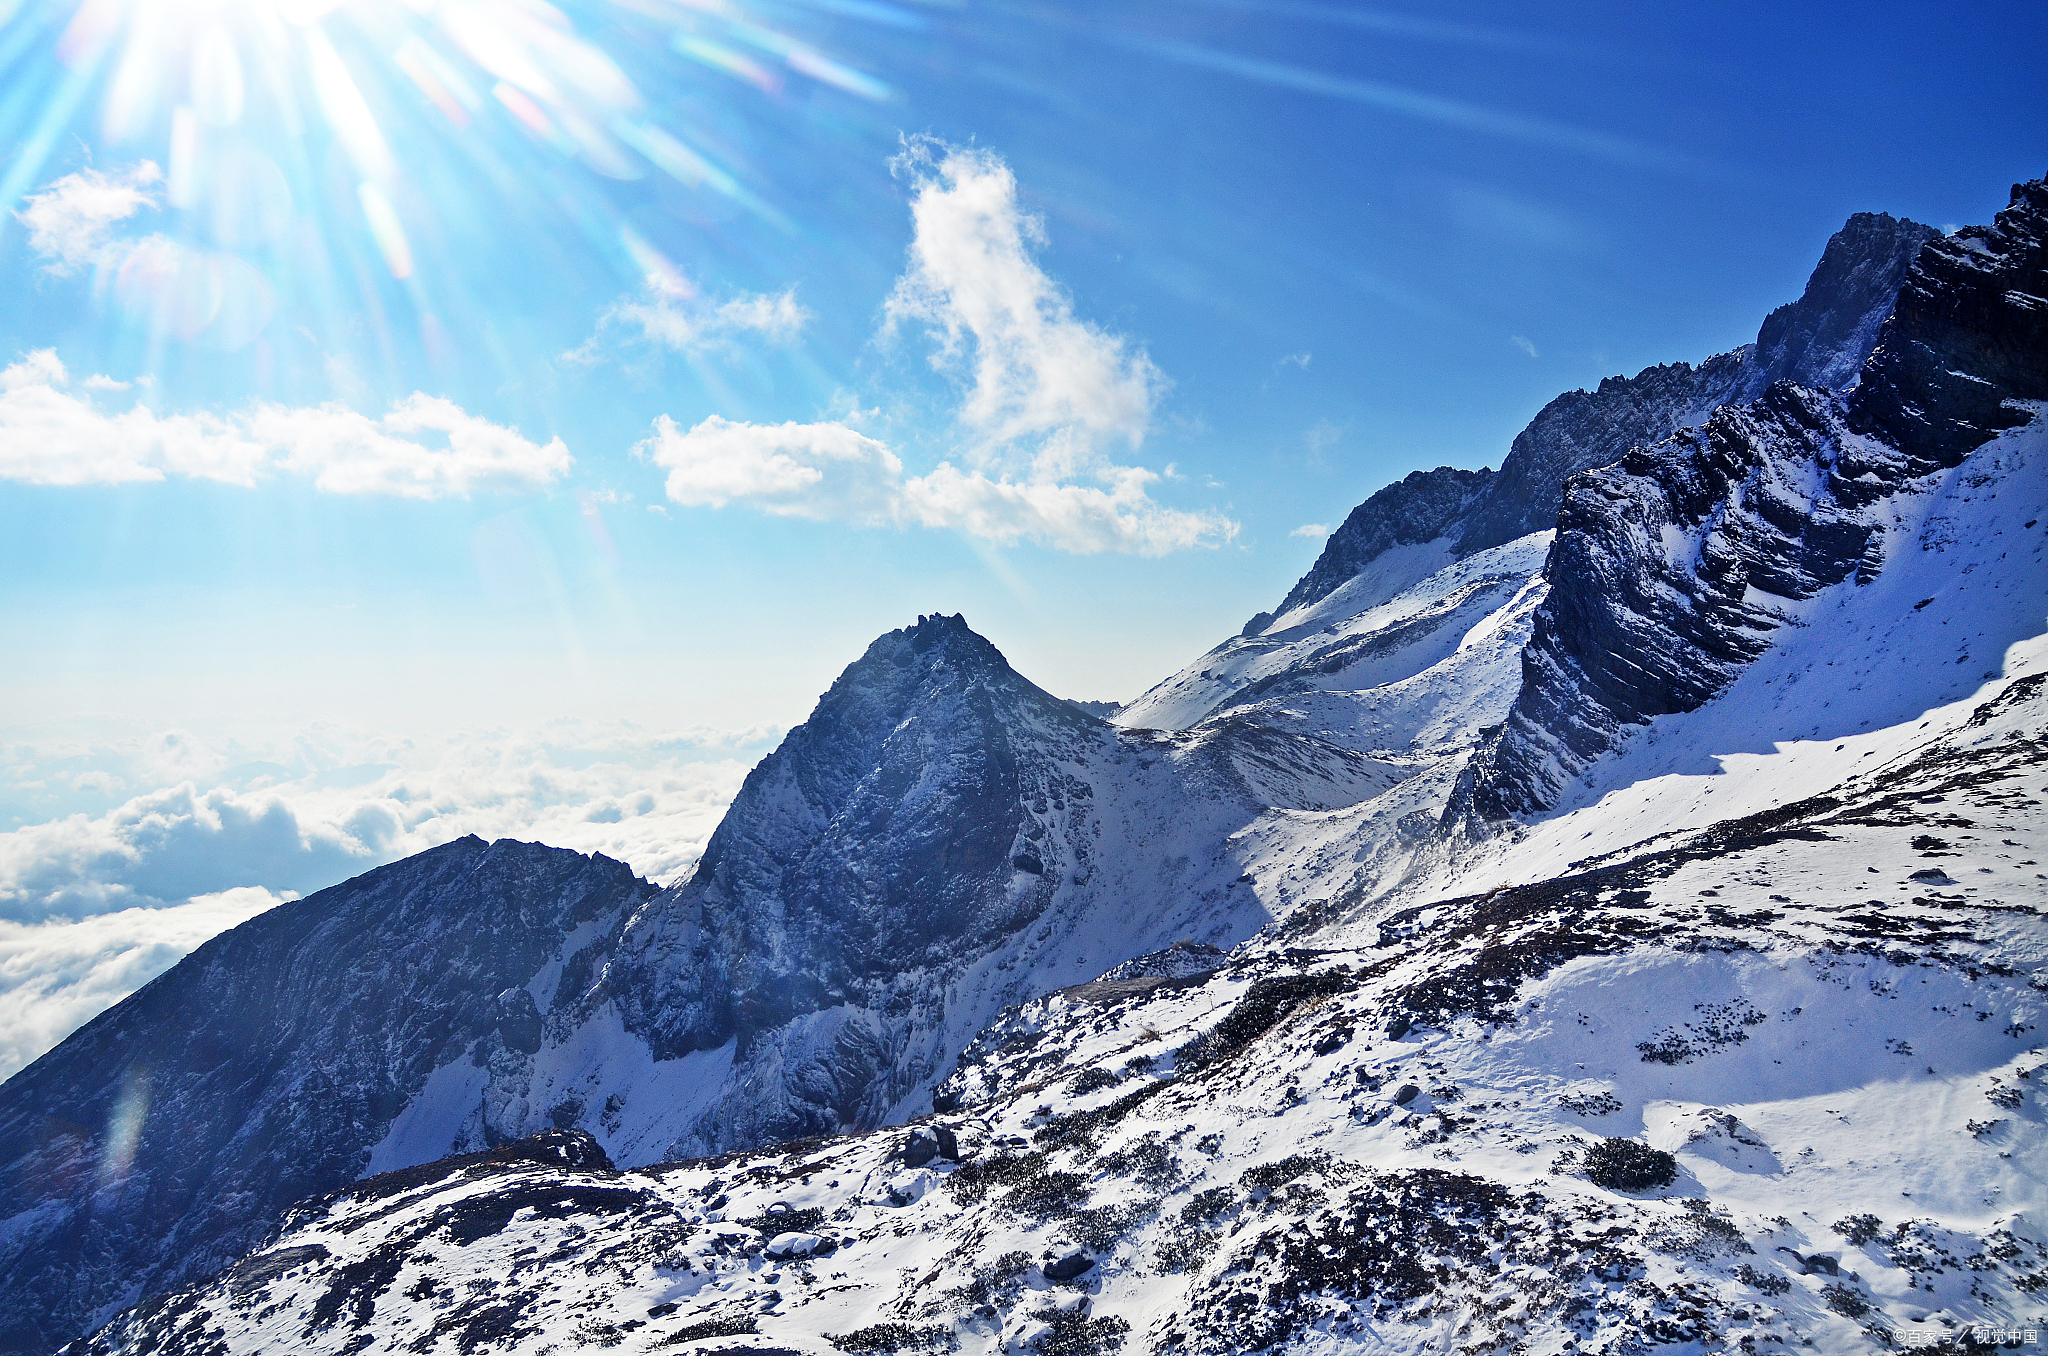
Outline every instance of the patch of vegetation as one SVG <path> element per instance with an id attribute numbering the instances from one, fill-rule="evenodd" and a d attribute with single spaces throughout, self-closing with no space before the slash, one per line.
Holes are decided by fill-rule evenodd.
<path id="1" fill-rule="evenodd" d="M 1840 1283 L 1824 1287 L 1822 1292 L 1824 1300 L 1829 1308 L 1850 1319 L 1858 1318 L 1869 1312 L 1871 1307 L 1868 1301 L 1858 1292 L 1846 1285 Z"/>
<path id="2" fill-rule="evenodd" d="M 836 1336 L 827 1335 L 827 1341 L 844 1353 L 892 1353 L 900 1351 L 939 1351 L 956 1349 L 957 1342 L 945 1326 L 937 1325 L 920 1327 L 899 1323 L 881 1323 Z"/>
<path id="3" fill-rule="evenodd" d="M 1300 1007 L 1350 989 L 1355 981 L 1347 967 L 1319 973 L 1282 976 L 1255 981 L 1225 1019 L 1181 1049 L 1176 1058 L 1176 1068 L 1191 1069 L 1232 1059 L 1270 1031 Z"/>
<path id="4" fill-rule="evenodd" d="M 1014 1303 L 1023 1288 L 1023 1278 L 1033 1265 L 1032 1255 L 1023 1251 L 1011 1251 L 1000 1256 L 988 1265 L 973 1271 L 967 1284 L 949 1289 L 945 1297 L 963 1309 L 993 1304 L 1008 1305 Z"/>
<path id="5" fill-rule="evenodd" d="M 1110 1356 L 1121 1349 L 1130 1325 L 1122 1317 L 1091 1318 L 1077 1311 L 1046 1310 L 1033 1315 L 1047 1324 L 1050 1330 L 1034 1345 L 1038 1356 Z"/>
<path id="6" fill-rule="evenodd" d="M 999 1201 L 1000 1208 L 1009 1213 L 1047 1220 L 1072 1215 L 1086 1203 L 1091 1193 L 1088 1178 L 1079 1173 L 1054 1171 L 1038 1173 L 1018 1183 Z"/>
<path id="7" fill-rule="evenodd" d="M 1016 1186 L 1042 1173 L 1047 1162 L 1047 1154 L 1035 1151 L 1022 1154 L 996 1154 L 964 1162 L 944 1179 L 945 1188 L 964 1206 L 979 1204 L 998 1188 Z"/>
<path id="8" fill-rule="evenodd" d="M 1585 1149 L 1582 1160 L 1585 1177 L 1596 1185 L 1619 1191 L 1642 1191 L 1670 1185 L 1677 1177 L 1677 1161 L 1673 1155 L 1630 1139 L 1608 1138 Z"/>
<path id="9" fill-rule="evenodd" d="M 1170 1150 L 1155 1132 L 1124 1148 L 1101 1156 L 1097 1161 L 1097 1167 L 1113 1176 L 1131 1178 L 1154 1190 L 1163 1189 L 1181 1176 L 1180 1166 Z"/>
<path id="10" fill-rule="evenodd" d="M 1065 1222 L 1065 1230 L 1075 1242 L 1095 1253 L 1106 1253 L 1135 1228 L 1156 1215 L 1156 1201 L 1142 1201 L 1075 1211 Z"/>
<path id="11" fill-rule="evenodd" d="M 826 1212 L 818 1207 L 769 1212 L 735 1222 L 770 1237 L 787 1232 L 814 1232 L 824 1219 Z"/>
<path id="12" fill-rule="evenodd" d="M 1776 1296 L 1788 1293 L 1792 1286 L 1791 1280 L 1783 1274 L 1760 1272 L 1748 1263 L 1736 1266 L 1733 1274 L 1737 1280 L 1766 1295 Z"/>
<path id="13" fill-rule="evenodd" d="M 1155 1249 L 1155 1256 L 1161 1270 L 1171 1274 L 1178 1274 L 1198 1267 L 1214 1253 L 1220 1242 L 1215 1235 L 1200 1227 L 1180 1224 L 1169 1227 L 1165 1240 Z"/>
<path id="14" fill-rule="evenodd" d="M 752 1317 L 732 1317 L 712 1320 L 685 1327 L 664 1337 L 653 1345 L 657 1347 L 679 1346 L 686 1343 L 709 1338 L 754 1335 L 758 1332 L 757 1320 Z"/>
<path id="15" fill-rule="evenodd" d="M 1120 1081 L 1115 1073 L 1099 1067 L 1090 1067 L 1082 1072 L 1074 1081 L 1071 1090 L 1074 1095 L 1085 1095 L 1103 1088 L 1113 1086 Z"/>
<path id="16" fill-rule="evenodd" d="M 1247 1189 L 1263 1188 L 1269 1192 L 1277 1189 L 1306 1173 L 1325 1171 L 1330 1164 L 1327 1154 L 1316 1153 L 1304 1155 L 1298 1154 L 1276 1162 L 1254 1166 L 1246 1171 L 1240 1178 L 1240 1185 Z"/>
<path id="17" fill-rule="evenodd" d="M 1476 1267 L 1498 1275 L 1493 1250 L 1542 1250 L 1551 1232 L 1541 1223 L 1542 1198 L 1475 1177 L 1425 1169 L 1383 1174 L 1356 1170 L 1342 1174 L 1353 1184 L 1344 1200 L 1308 1219 L 1281 1218 L 1256 1233 L 1241 1229 L 1228 1256 L 1216 1265 L 1213 1278 L 1192 1289 L 1183 1316 L 1194 1350 L 1252 1352 L 1282 1345 L 1314 1323 L 1327 1322 L 1329 1296 L 1353 1297 L 1380 1313 L 1390 1312 L 1451 1282 L 1456 1271 Z M 1216 1209 L 1213 1197 L 1201 1203 L 1197 1218 Z M 1173 1346 L 1174 1334 L 1167 1332 L 1162 1343 Z"/>
<path id="18" fill-rule="evenodd" d="M 1098 1109 L 1074 1113 L 1054 1119 L 1035 1132 L 1033 1141 L 1047 1148 L 1074 1146 L 1089 1150 L 1098 1144 L 1098 1132 L 1118 1123 L 1138 1106 L 1172 1086 L 1172 1080 L 1159 1080 L 1147 1084 Z"/>
<path id="19" fill-rule="evenodd" d="M 1832 1231 L 1843 1237 L 1851 1245 L 1859 1246 L 1873 1241 L 1880 1237 L 1882 1230 L 1882 1223 L 1875 1215 L 1866 1213 L 1851 1216 L 1835 1222 L 1831 1225 Z"/>
<path id="20" fill-rule="evenodd" d="M 1559 1098 L 1559 1105 L 1566 1110 L 1582 1116 L 1594 1117 L 1606 1115 L 1621 1110 L 1624 1104 L 1620 1098 L 1610 1091 L 1603 1091 L 1596 1094 L 1567 1094 Z"/>

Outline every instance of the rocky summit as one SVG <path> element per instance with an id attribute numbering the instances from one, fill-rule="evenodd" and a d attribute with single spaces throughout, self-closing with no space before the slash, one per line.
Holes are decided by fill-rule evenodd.
<path id="1" fill-rule="evenodd" d="M 1491 472 L 1420 471 L 1362 503 L 1279 606 L 1128 705 L 1105 712 L 1040 690 L 959 616 L 930 615 L 874 641 L 748 779 L 691 876 L 660 890 L 606 860 L 513 843 L 455 842 L 268 914 L 215 940 L 0 1088 L 0 1308 L 8 1352 L 189 1356 L 279 1352 L 1090 1353 L 1968 1351 L 2048 1323 L 2048 930 L 2048 183 L 2028 183 L 1993 224 L 1945 234 L 1882 214 L 1853 217 L 1752 347 L 1558 397 Z"/>

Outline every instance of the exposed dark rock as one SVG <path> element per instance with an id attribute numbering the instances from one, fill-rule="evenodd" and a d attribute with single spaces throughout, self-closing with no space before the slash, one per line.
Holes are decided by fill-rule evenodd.
<path id="1" fill-rule="evenodd" d="M 787 1098 L 733 1108 L 732 1142 L 760 1142 L 866 1124 L 906 1090 L 878 1080 L 893 1063 L 884 1029 L 861 1016 L 900 974 L 977 952 L 1012 933 L 1044 908 L 1055 886 L 1039 853 L 1014 847 L 1032 820 L 1025 806 L 1065 790 L 1044 739 L 1113 737 L 1094 718 L 1026 681 L 959 617 L 932 616 L 880 638 L 834 682 L 811 716 L 751 772 L 689 881 L 670 890 L 617 939 L 612 966 L 590 1001 L 617 999 L 629 1028 L 647 1037 L 658 1059 L 737 1041 L 737 1059 L 747 1060 L 768 1034 L 807 1014 L 838 1008 L 854 1013 Z M 1019 894 L 1009 884 L 1020 870 L 1046 882 Z"/>
<path id="2" fill-rule="evenodd" d="M 1851 404 L 1853 428 L 1879 435 L 1907 458 L 1902 467 L 1870 466 L 1883 479 L 1915 476 L 1959 463 L 1963 456 L 2000 430 L 2026 423 L 2033 415 L 2009 401 L 2048 399 L 2048 179 L 2013 185 L 2010 204 L 1990 226 L 1969 226 L 1931 241 L 1917 256 Z"/>
<path id="3" fill-rule="evenodd" d="M 1476 759 L 1447 817 L 1474 811 L 1491 818 L 1549 808 L 1569 780 L 1613 745 L 1624 727 L 1696 708 L 1725 689 L 1769 645 L 1788 614 L 1781 605 L 1878 568 L 1871 504 L 1948 465 L 1996 431 L 2031 417 L 2000 401 L 2048 397 L 2048 301 L 2035 308 L 2023 286 L 2048 292 L 2042 237 L 2048 234 L 2048 186 L 2019 185 L 1997 224 L 1935 239 L 1921 251 L 1860 383 L 1847 399 L 1781 382 L 1750 404 L 1725 406 L 1705 423 L 1569 481 L 1545 573 L 1550 586 L 1523 657 L 1524 685 L 1502 733 Z M 1961 363 L 1984 362 L 1982 375 Z"/>
<path id="4" fill-rule="evenodd" d="M 1942 235 L 1938 229 L 1881 213 L 1857 213 L 1830 240 L 1800 299 L 1774 310 L 1762 324 L 1753 350 L 1757 374 L 1743 398 L 1754 398 L 1764 386 L 1781 379 L 1820 389 L 1839 391 L 1853 385 L 1869 355 L 1922 246 Z"/>
<path id="5" fill-rule="evenodd" d="M 1495 476 L 1491 470 L 1467 471 L 1446 466 L 1427 471 L 1417 471 L 1377 492 L 1351 511 L 1341 526 L 1330 535 L 1319 558 L 1275 610 L 1278 616 L 1317 601 L 1353 577 L 1384 552 L 1398 545 L 1430 542 L 1449 533 Z M 1262 624 L 1255 632 L 1248 623 L 1243 635 L 1254 635 L 1266 629 Z M 1268 626 L 1273 617 L 1262 613 Z"/>
<path id="6" fill-rule="evenodd" d="M 1628 451 L 1701 423 L 1724 404 L 1755 399 L 1775 382 L 1787 380 L 1819 389 L 1842 392 L 1855 382 L 1921 246 L 1940 235 L 1933 227 L 1883 214 L 1859 213 L 1830 239 L 1800 299 L 1770 313 L 1753 345 L 1709 358 L 1697 366 L 1683 362 L 1652 366 L 1631 377 L 1609 376 L 1593 391 L 1575 390 L 1556 397 L 1518 434 L 1498 471 L 1419 471 L 1369 497 L 1331 537 L 1322 555 L 1277 609 L 1279 615 L 1329 594 L 1392 546 L 1451 537 L 1460 558 L 1553 526 L 1570 476 L 1617 462 Z M 2048 317 L 2047 302 L 2034 317 Z"/>
<path id="7" fill-rule="evenodd" d="M 1078 1277 L 1095 1266 L 1095 1258 L 1085 1249 L 1075 1245 L 1058 1245 L 1050 1251 L 1040 1270 L 1046 1278 L 1057 1283 L 1062 1283 Z"/>
<path id="8" fill-rule="evenodd" d="M 906 1137 L 901 1153 L 902 1162 L 909 1167 L 920 1167 L 937 1157 L 950 1161 L 959 1161 L 960 1153 L 957 1137 L 950 1128 L 942 1125 L 914 1127 Z"/>

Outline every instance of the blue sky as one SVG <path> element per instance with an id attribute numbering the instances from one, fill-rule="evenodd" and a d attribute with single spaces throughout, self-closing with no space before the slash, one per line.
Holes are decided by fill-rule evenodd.
<path id="1" fill-rule="evenodd" d="M 1889 210 L 1941 224 L 1983 219 L 2047 157 L 2037 6 L 1632 6 L 1054 5 L 534 3 L 488 0 L 414 10 L 389 0 L 100 0 L 20 7 L 4 30 L 11 204 L 0 253 L 11 294 L 0 355 L 54 350 L 73 394 L 110 416 L 143 401 L 159 417 L 340 406 L 376 422 L 419 392 L 556 456 L 508 476 L 395 488 L 275 466 L 245 485 L 174 472 L 147 484 L 51 486 L 40 462 L 0 486 L 12 711 L 68 718 L 84 700 L 121 712 L 363 715 L 576 710 L 788 723 L 869 636 L 929 609 L 963 610 L 1044 684 L 1077 695 L 1126 698 L 1273 600 L 1316 553 L 1315 525 L 1416 465 L 1496 463 L 1516 428 L 1559 390 L 1744 342 L 1766 309 L 1794 296 L 1826 236 L 1850 210 Z M 671 503 L 642 447 L 663 415 L 685 432 L 705 421 L 858 425 L 919 477 L 939 464 L 1105 490 L 1102 467 L 1153 471 L 1143 503 L 1225 524 L 1149 555 L 1033 534 L 777 516 L 742 498 L 714 507 Z M 1052 411 L 1012 436 L 966 417 L 981 338 L 937 310 L 891 317 L 889 299 L 911 268 L 912 198 L 944 187 L 949 147 L 1014 178 L 1013 212 L 1043 224 L 1022 255 L 1110 364 L 1149 381 L 1146 408 L 1104 419 L 1065 476 L 1031 468 L 1037 446 L 1072 429 Z M 65 257 L 22 220 L 25 202 L 85 170 L 143 200 Z M 397 280 L 369 218 L 380 212 L 403 232 L 408 277 Z M 367 133 L 320 81 L 346 71 Z M 935 369 L 933 325 L 955 324 L 952 362 Z M 906 166 L 905 136 L 933 137 Z M 154 237 L 170 263 L 135 256 Z"/>
<path id="2" fill-rule="evenodd" d="M 0 5 L 0 279 L 0 633 L 6 779 L 0 793 L 0 914 L 24 922 L 171 906 L 233 890 L 298 891 L 471 827 L 620 852 L 649 871 L 678 869 L 745 767 L 876 634 L 935 610 L 963 612 L 1029 676 L 1065 696 L 1126 699 L 1272 605 L 1356 501 L 1417 466 L 1497 464 L 1514 433 L 1557 392 L 1746 343 L 1769 308 L 1795 297 L 1827 237 L 1851 211 L 1884 210 L 1944 226 L 1989 219 L 2012 181 L 2048 170 L 2040 5 L 1406 6 L 1192 0 L 1177 4 L 870 0 L 32 0 Z"/>

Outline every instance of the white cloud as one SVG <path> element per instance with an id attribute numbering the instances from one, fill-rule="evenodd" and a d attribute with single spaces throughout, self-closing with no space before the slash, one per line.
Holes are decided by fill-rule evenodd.
<path id="1" fill-rule="evenodd" d="M 685 433 L 666 415 L 657 418 L 654 435 L 634 449 L 670 471 L 665 488 L 670 499 L 685 506 L 721 508 L 737 500 L 776 515 L 870 523 L 889 522 L 898 518 L 903 468 L 899 459 L 881 442 L 838 423 L 761 425 L 733 422 L 713 415 Z"/>
<path id="2" fill-rule="evenodd" d="M 1042 222 L 1020 208 L 1014 175 L 1000 156 L 916 137 L 894 165 L 913 182 L 911 263 L 886 302 L 889 321 L 924 320 L 941 338 L 935 366 L 971 362 L 974 379 L 959 416 L 985 440 L 984 451 L 1022 441 L 1035 444 L 1035 470 L 1043 480 L 1092 468 L 1105 442 L 1142 443 L 1165 378 L 1142 349 L 1075 316 L 1071 299 L 1036 263 L 1031 248 L 1046 240 Z"/>
<path id="3" fill-rule="evenodd" d="M 641 296 L 620 301 L 605 314 L 599 326 L 620 325 L 634 327 L 645 341 L 681 351 L 699 350 L 742 333 L 754 333 L 779 343 L 793 339 L 810 320 L 810 313 L 796 301 L 793 288 L 776 294 L 744 294 L 715 304 L 703 302 L 692 293 L 679 292 L 651 284 Z M 567 356 L 580 362 L 595 358 L 597 339 L 593 339 Z"/>
<path id="4" fill-rule="evenodd" d="M 1303 436 L 1304 442 L 1310 453 L 1319 455 L 1342 440 L 1347 429 L 1324 417 L 1305 430 Z"/>
<path id="5" fill-rule="evenodd" d="M 779 733 L 770 729 L 649 731 L 626 725 L 562 721 L 526 731 L 478 731 L 425 741 L 310 728 L 274 747 L 248 747 L 177 731 L 86 742 L 42 740 L 0 746 L 0 787 L 11 801 L 48 817 L 0 835 L 0 1078 L 203 942 L 280 899 L 304 894 L 464 834 L 521 839 L 613 856 L 652 880 L 671 881 L 693 865 L 754 759 Z M 150 788 L 108 804 L 132 786 Z"/>
<path id="6" fill-rule="evenodd" d="M 1329 535 L 1329 529 L 1327 525 L 1318 523 L 1309 523 L 1298 526 L 1290 532 L 1288 536 L 1322 540 Z"/>
<path id="7" fill-rule="evenodd" d="M 94 1016 L 165 971 L 208 938 L 286 900 L 262 888 L 242 888 L 194 898 L 183 904 L 159 909 L 134 908 L 75 921 L 64 919 L 28 924 L 0 919 L 0 1081 L 9 1077 Z"/>
<path id="8" fill-rule="evenodd" d="M 39 820 L 0 834 L 0 917 L 26 922 L 177 903 L 197 895 L 249 885 L 307 893 L 373 866 L 473 832 L 485 837 L 516 836 L 616 856 L 651 877 L 670 878 L 692 864 L 755 754 L 777 733 L 768 729 L 647 731 L 628 725 L 561 721 L 528 731 L 483 731 L 419 740 L 314 729 L 276 747 L 249 747 L 173 730 L 122 740 L 23 742 L 0 751 L 0 791 Z"/>
<path id="9" fill-rule="evenodd" d="M 1535 345 L 1528 338 L 1518 335 L 1514 335 L 1509 337 L 1510 344 L 1524 353 L 1532 359 L 1541 357 Z"/>
<path id="10" fill-rule="evenodd" d="M 926 476 L 905 476 L 902 461 L 883 443 L 838 423 L 754 425 L 710 417 L 686 432 L 664 415 L 635 451 L 669 470 L 666 492 L 678 504 L 716 508 L 739 502 L 772 514 L 861 524 L 948 528 L 1003 545 L 1027 538 L 1076 554 L 1116 551 L 1153 555 L 1230 539 L 1236 526 L 1218 515 L 1174 510 L 1150 500 L 1146 488 L 1159 475 L 1138 467 L 1109 467 L 1096 474 L 1107 486 L 995 479 L 978 470 L 963 471 L 944 461 Z"/>
<path id="11" fill-rule="evenodd" d="M 335 404 L 303 408 L 260 404 L 238 414 L 159 415 L 140 404 L 114 414 L 65 389 L 69 377 L 53 350 L 38 350 L 0 372 L 0 479 L 43 485 L 115 484 L 181 476 L 250 486 L 278 472 L 310 476 L 318 489 L 332 493 L 434 498 L 489 488 L 544 488 L 567 472 L 573 460 L 558 436 L 542 446 L 444 400 L 415 392 L 376 420 Z"/>
<path id="12" fill-rule="evenodd" d="M 1305 370 L 1310 366 L 1313 353 L 1306 351 L 1296 353 L 1285 355 L 1276 362 L 1275 366 L 1293 365 L 1300 369 Z"/>
<path id="13" fill-rule="evenodd" d="M 162 172 L 154 162 L 144 161 L 120 173 L 106 174 L 89 168 L 56 180 L 43 191 L 29 196 L 16 217 L 28 228 L 30 248 L 48 260 L 47 271 L 62 275 L 99 261 L 108 246 L 108 235 L 115 224 L 159 203 L 154 187 L 162 181 Z"/>
<path id="14" fill-rule="evenodd" d="M 624 235 L 625 246 L 640 267 L 646 281 L 641 294 L 621 299 L 601 316 L 596 332 L 582 345 L 562 356 L 571 362 L 596 362 L 605 332 L 615 326 L 636 330 L 642 341 L 691 353 L 730 341 L 734 336 L 751 333 L 778 342 L 792 341 L 812 317 L 796 299 L 793 287 L 778 293 L 745 293 L 716 302 L 706 299 L 680 268 L 630 229 Z"/>
<path id="15" fill-rule="evenodd" d="M 961 453 L 967 470 L 946 459 L 924 475 L 910 475 L 891 446 L 849 425 L 863 421 L 856 401 L 847 421 L 763 425 L 709 417 L 686 431 L 665 415 L 634 452 L 668 469 L 667 496 L 678 504 L 716 508 L 738 503 L 778 515 L 864 524 L 952 529 L 1000 545 L 1030 539 L 1064 551 L 1154 554 L 1230 540 L 1238 526 L 1220 514 L 1177 510 L 1151 500 L 1148 486 L 1173 474 L 1116 464 L 1107 453 L 1113 444 L 1141 445 L 1165 380 L 1140 347 L 1076 317 L 1071 300 L 1034 260 L 1031 248 L 1045 239 L 1042 225 L 1019 206 L 1015 178 L 1000 157 L 914 137 L 894 167 L 913 181 L 911 262 L 885 305 L 889 326 L 923 321 L 939 339 L 935 366 L 970 365 L 972 380 L 958 414 L 970 440 Z M 649 287 L 691 302 L 681 276 L 650 254 Z"/>

